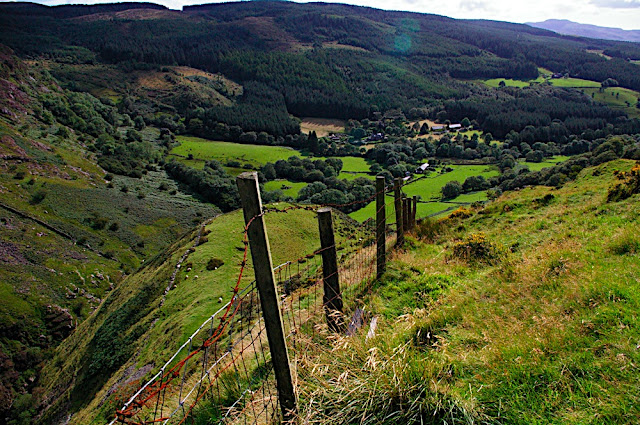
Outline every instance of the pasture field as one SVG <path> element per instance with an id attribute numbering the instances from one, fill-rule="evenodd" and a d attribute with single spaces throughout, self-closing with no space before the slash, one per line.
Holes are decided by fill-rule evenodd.
<path id="1" fill-rule="evenodd" d="M 504 81 L 507 87 L 518 87 L 520 88 L 527 87 L 532 83 L 543 83 L 548 81 L 552 85 L 557 87 L 572 88 L 600 88 L 600 83 L 598 82 L 575 78 L 568 78 L 546 79 L 540 75 L 538 78 L 530 80 L 516 80 L 512 79 L 498 78 L 483 80 L 478 81 L 490 87 L 497 88 L 502 80 Z"/>
<path id="2" fill-rule="evenodd" d="M 529 86 L 531 82 L 537 82 L 541 83 L 545 80 L 541 77 L 537 78 L 539 79 L 526 81 L 522 80 L 507 79 L 501 78 L 497 78 L 485 80 L 481 80 L 482 83 L 490 87 L 498 88 L 501 81 L 504 81 L 507 87 L 516 87 L 521 88 Z"/>
<path id="3" fill-rule="evenodd" d="M 301 131 L 308 134 L 312 131 L 315 131 L 318 137 L 323 137 L 328 135 L 331 133 L 344 133 L 346 124 L 344 120 L 306 117 L 301 119 L 300 125 Z"/>
<path id="4" fill-rule="evenodd" d="M 441 202 L 441 188 L 449 181 L 456 181 L 463 183 L 467 177 L 481 175 L 487 178 L 493 177 L 499 174 L 497 170 L 485 165 L 462 165 L 453 167 L 453 171 L 445 174 L 433 173 L 425 178 L 419 179 L 404 186 L 403 191 L 409 196 L 419 196 L 422 202 L 418 202 L 417 218 L 421 218 L 426 216 L 445 211 L 450 208 L 478 201 L 483 201 L 487 199 L 485 192 L 479 192 L 463 194 L 448 202 Z M 362 221 L 375 216 L 375 202 L 372 202 L 363 208 L 350 214 L 353 219 Z M 392 196 L 386 196 L 386 203 L 387 221 L 391 223 L 395 222 L 395 215 Z"/>
<path id="5" fill-rule="evenodd" d="M 205 161 L 215 159 L 223 163 L 229 160 L 236 160 L 243 164 L 249 164 L 254 167 L 259 167 L 269 162 L 275 162 L 280 159 L 287 159 L 292 156 L 301 154 L 297 151 L 290 148 L 278 146 L 269 146 L 233 143 L 232 142 L 212 141 L 196 137 L 180 136 L 176 138 L 180 145 L 172 149 L 170 154 L 186 157 L 193 155 L 194 160 Z M 188 161 L 189 165 L 197 161 Z"/>
<path id="6" fill-rule="evenodd" d="M 492 168 L 486 165 L 463 165 L 450 167 L 454 170 L 445 174 L 433 173 L 425 178 L 417 180 L 404 186 L 403 190 L 409 196 L 419 196 L 423 201 L 427 201 L 431 200 L 436 201 L 441 199 L 441 189 L 448 181 L 456 181 L 463 183 L 465 179 L 471 176 L 476 176 L 480 175 L 486 178 L 497 176 L 499 174 L 498 170 Z"/>
<path id="7" fill-rule="evenodd" d="M 593 99 L 599 102 L 606 103 L 610 108 L 622 110 L 632 117 L 640 118 L 640 110 L 635 106 L 640 99 L 640 93 L 636 91 L 619 87 L 605 88 L 601 93 L 599 89 L 585 89 L 584 92 L 593 97 Z"/>
<path id="8" fill-rule="evenodd" d="M 546 158 L 540 163 L 527 162 L 523 160 L 520 160 L 519 163 L 528 167 L 530 171 L 539 171 L 545 168 L 551 167 L 561 162 L 565 161 L 570 157 L 561 155 L 558 155 L 550 158 Z"/>
<path id="9" fill-rule="evenodd" d="M 283 194 L 287 196 L 290 196 L 295 199 L 301 189 L 308 184 L 304 182 L 294 182 L 287 180 L 279 179 L 277 180 L 270 181 L 264 184 L 264 187 L 266 191 L 282 190 Z M 285 189 L 281 189 L 283 185 L 290 188 Z"/>
<path id="10" fill-rule="evenodd" d="M 601 84 L 598 82 L 587 80 L 575 78 L 560 78 L 558 79 L 551 79 L 549 80 L 553 86 L 559 87 L 570 88 L 599 88 Z"/>

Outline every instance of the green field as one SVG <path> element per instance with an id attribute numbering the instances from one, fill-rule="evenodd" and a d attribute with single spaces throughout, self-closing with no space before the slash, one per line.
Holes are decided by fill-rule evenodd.
<path id="1" fill-rule="evenodd" d="M 245 164 L 249 164 L 254 167 L 258 167 L 270 162 L 274 162 L 280 159 L 286 159 L 295 155 L 301 155 L 298 151 L 287 147 L 244 144 L 218 141 L 212 141 L 195 137 L 179 136 L 176 138 L 180 145 L 172 149 L 170 154 L 186 157 L 191 154 L 195 160 L 184 160 L 184 162 L 190 165 L 200 162 L 215 159 L 223 163 L 230 160 L 235 160 Z"/>
<path id="2" fill-rule="evenodd" d="M 419 196 L 423 200 L 431 200 L 436 201 L 441 198 L 441 189 L 448 181 L 456 181 L 463 183 L 465 179 L 471 176 L 481 175 L 488 179 L 499 174 L 498 170 L 485 165 L 461 165 L 455 166 L 454 164 L 452 172 L 442 174 L 438 173 L 433 173 L 426 178 L 417 180 L 404 186 L 404 192 L 409 196 Z"/>
<path id="3" fill-rule="evenodd" d="M 304 182 L 291 182 L 293 181 L 278 179 L 280 180 L 276 180 L 270 181 L 264 184 L 264 187 L 266 191 L 282 190 L 283 194 L 291 197 L 295 199 L 301 189 L 308 184 Z M 287 189 L 282 189 L 282 185 L 288 187 Z"/>
<path id="4" fill-rule="evenodd" d="M 606 88 L 601 93 L 600 89 L 585 89 L 584 92 L 592 97 L 599 102 L 605 103 L 612 108 L 622 110 L 632 117 L 640 118 L 640 110 L 636 106 L 640 98 L 640 93 L 636 91 L 619 87 L 613 87 L 611 88 Z"/>
<path id="5" fill-rule="evenodd" d="M 420 218 L 440 212 L 444 211 L 459 203 L 461 205 L 486 200 L 486 193 L 482 192 L 465 194 L 461 195 L 447 203 L 440 202 L 441 196 L 441 188 L 449 181 L 456 181 L 463 183 L 466 178 L 472 176 L 481 175 L 487 178 L 493 177 L 499 174 L 498 170 L 485 165 L 453 165 L 453 171 L 445 174 L 433 173 L 425 178 L 419 179 L 404 186 L 402 191 L 409 196 L 419 196 L 422 202 L 418 203 L 417 217 Z M 363 221 L 367 219 L 375 216 L 375 202 L 372 202 L 363 208 L 350 214 L 351 217 L 359 221 Z M 395 213 L 393 207 L 393 197 L 387 195 L 386 200 L 386 211 L 389 222 L 395 222 Z"/>
<path id="6" fill-rule="evenodd" d="M 498 88 L 501 81 L 504 81 L 507 87 L 518 87 L 520 88 L 527 87 L 532 84 L 543 83 L 546 81 L 550 82 L 553 86 L 569 88 L 599 88 L 601 83 L 597 82 L 575 78 L 568 78 L 548 79 L 548 80 L 541 76 L 532 80 L 517 80 L 500 78 L 488 79 L 479 81 L 488 86 Z"/>
<path id="7" fill-rule="evenodd" d="M 519 160 L 520 163 L 527 166 L 530 171 L 539 171 L 545 168 L 551 167 L 561 162 L 565 161 L 570 157 L 566 156 L 559 155 L 549 158 L 545 158 L 542 162 L 538 163 L 531 162 L 527 162 L 523 159 Z"/>
<path id="8" fill-rule="evenodd" d="M 598 82 L 587 80 L 575 78 L 560 78 L 558 79 L 551 79 L 549 80 L 553 86 L 559 87 L 572 88 L 599 88 L 601 84 Z"/>

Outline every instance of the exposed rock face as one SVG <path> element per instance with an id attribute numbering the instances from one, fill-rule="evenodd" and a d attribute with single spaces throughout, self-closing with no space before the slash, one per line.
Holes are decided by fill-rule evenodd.
<path id="1" fill-rule="evenodd" d="M 47 313 L 45 317 L 45 322 L 55 340 L 61 340 L 67 337 L 75 327 L 73 317 L 68 310 L 56 305 L 49 305 L 47 308 Z"/>

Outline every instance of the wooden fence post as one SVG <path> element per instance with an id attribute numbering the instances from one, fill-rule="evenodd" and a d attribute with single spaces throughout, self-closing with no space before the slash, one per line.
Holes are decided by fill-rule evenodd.
<path id="1" fill-rule="evenodd" d="M 401 178 L 394 178 L 394 204 L 396 220 L 396 230 L 397 236 L 396 243 L 396 247 L 401 247 L 404 243 L 403 211 L 402 199 L 401 196 Z"/>
<path id="2" fill-rule="evenodd" d="M 377 258 L 377 279 L 380 279 L 386 269 L 386 229 L 385 180 L 385 176 L 376 176 L 376 236 Z"/>
<path id="3" fill-rule="evenodd" d="M 417 196 L 414 195 L 412 199 L 412 207 L 411 224 L 412 230 L 414 230 L 416 226 L 417 220 L 416 222 L 417 214 Z"/>
<path id="4" fill-rule="evenodd" d="M 410 224 L 409 220 L 410 214 L 410 210 L 411 206 L 409 200 L 410 199 L 405 196 L 404 195 L 402 199 L 403 203 L 403 220 L 404 232 L 406 233 L 410 231 Z"/>
<path id="5" fill-rule="evenodd" d="M 331 207 L 326 207 L 318 210 L 318 218 L 323 268 L 323 285 L 324 289 L 323 302 L 329 329 L 335 332 L 341 332 L 344 327 L 344 321 L 342 316 L 343 306 L 342 296 L 340 290 L 337 259 L 337 255 L 332 220 Z"/>
<path id="6" fill-rule="evenodd" d="M 293 419 L 296 408 L 296 397 L 293 384 L 280 307 L 273 269 L 272 260 L 267 232 L 262 213 L 262 207 L 257 172 L 246 172 L 239 175 L 236 180 L 243 210 L 245 223 L 248 227 L 248 236 L 257 286 L 260 295 L 260 299 L 275 375 L 281 411 L 285 420 Z"/>

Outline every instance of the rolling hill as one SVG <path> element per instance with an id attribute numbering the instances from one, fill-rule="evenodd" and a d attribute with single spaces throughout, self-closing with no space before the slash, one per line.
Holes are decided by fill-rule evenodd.
<path id="1" fill-rule="evenodd" d="M 446 282 L 495 285 L 492 275 L 512 289 L 532 270 L 554 284 L 589 274 L 582 267 L 591 246 L 604 256 L 594 266 L 603 277 L 611 270 L 605 262 L 628 265 L 637 257 L 635 241 L 619 217 L 634 223 L 632 200 L 600 206 L 603 194 L 614 179 L 612 169 L 627 170 L 640 155 L 637 94 L 640 90 L 638 66 L 626 59 L 640 60 L 640 44 L 565 36 L 529 26 L 323 3 L 245 2 L 190 6 L 179 12 L 149 3 L 48 6 L 19 2 L 0 3 L 0 336 L 0 423 L 83 423 L 112 418 L 117 389 L 142 379 L 226 298 L 239 264 L 241 218 L 233 174 L 246 169 L 258 170 L 266 199 L 350 205 L 345 213 L 360 209 L 373 193 L 372 176 L 405 177 L 428 159 L 439 171 L 407 187 L 424 198 L 424 215 L 440 205 L 441 190 L 429 183 L 457 179 L 466 204 L 506 195 L 483 209 L 476 203 L 472 219 L 453 223 L 446 233 L 463 241 L 469 231 L 484 231 L 509 250 L 506 275 L 494 268 L 472 268 L 460 262 L 440 264 L 438 254 L 451 248 L 449 241 L 439 240 L 437 246 L 420 241 L 397 262 L 398 275 L 434 262 L 447 273 Z M 273 218 L 275 261 L 291 259 L 291 251 L 313 252 L 317 248 L 315 215 L 305 209 Z M 548 247 L 555 231 L 571 234 L 580 250 L 574 257 L 566 249 L 529 267 L 528 256 Z M 581 226 L 599 226 L 601 243 L 566 228 L 562 213 Z M 502 397 L 486 397 L 473 415 L 490 418 Z M 402 296 L 405 280 L 380 290 L 391 306 Z M 461 122 L 469 131 L 436 134 L 428 127 Z M 512 395 L 521 390 L 501 387 L 486 369 L 486 384 Z M 631 251 L 615 255 L 603 247 L 616 245 L 619 238 Z M 562 155 L 566 164 L 539 172 L 552 157 Z M 177 267 L 185 253 L 193 274 Z M 498 231 L 517 224 L 521 237 Z M 451 384 L 461 393 L 470 374 Z M 207 262 L 219 258 L 225 265 L 208 271 Z M 606 402 L 634 400 L 617 392 Z M 511 419 L 518 411 L 532 406 L 511 405 Z M 341 225 L 346 229 L 355 224 L 342 214 Z M 457 400 L 468 406 L 476 402 L 461 395 Z M 538 205 L 550 193 L 553 206 Z M 470 368 L 458 351 L 456 364 Z M 564 189 L 527 188 L 543 184 Z M 622 374 L 624 386 L 636 378 Z M 571 416 L 569 407 L 562 406 L 563 418 Z M 449 323 L 452 334 L 465 332 Z M 468 345 L 480 347 L 476 334 Z M 618 307 L 598 295 L 612 309 Z M 628 359 L 637 354 L 620 351 Z"/>

